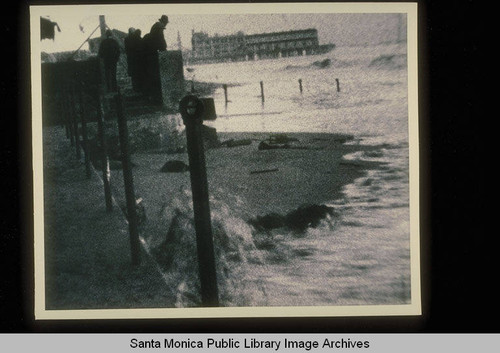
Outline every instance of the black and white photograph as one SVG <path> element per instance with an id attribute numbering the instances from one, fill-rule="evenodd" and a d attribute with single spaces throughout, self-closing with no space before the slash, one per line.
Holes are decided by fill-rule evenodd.
<path id="1" fill-rule="evenodd" d="M 417 38 L 417 5 L 413 3 L 303 3 L 252 4 L 48 5 L 30 7 L 34 231 L 34 306 L 36 319 L 96 319 L 325 316 L 388 316 L 421 315 L 419 201 L 419 144 Z"/>

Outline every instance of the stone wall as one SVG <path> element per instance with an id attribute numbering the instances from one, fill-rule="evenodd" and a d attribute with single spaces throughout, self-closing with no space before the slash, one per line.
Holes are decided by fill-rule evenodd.
<path id="1" fill-rule="evenodd" d="M 101 81 L 101 75 L 99 61 L 96 57 L 82 61 L 72 61 L 49 63 L 42 63 L 41 76 L 42 82 L 42 117 L 43 125 L 47 126 L 64 124 L 68 114 L 73 114 L 75 109 L 79 109 L 80 102 L 84 104 L 86 108 L 85 114 L 92 120 L 95 120 L 95 114 L 98 88 Z M 82 93 L 82 101 L 80 101 L 79 94 Z"/>
<path id="2" fill-rule="evenodd" d="M 181 51 L 164 51 L 159 53 L 159 61 L 161 85 L 163 101 L 164 106 L 171 109 L 177 110 L 179 101 L 186 92 L 184 77 L 183 60 Z"/>

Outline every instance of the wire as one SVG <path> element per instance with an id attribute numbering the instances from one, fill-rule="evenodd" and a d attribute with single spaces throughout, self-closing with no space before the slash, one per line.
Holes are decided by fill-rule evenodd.
<path id="1" fill-rule="evenodd" d="M 72 54 L 67 60 L 68 61 L 70 61 L 82 47 L 90 38 L 95 32 L 99 27 L 100 29 L 100 25 L 98 25 L 87 38 Z"/>

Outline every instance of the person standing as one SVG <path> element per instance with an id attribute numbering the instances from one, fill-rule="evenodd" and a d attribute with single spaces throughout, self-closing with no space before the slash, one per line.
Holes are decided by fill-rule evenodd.
<path id="1" fill-rule="evenodd" d="M 164 37 L 164 31 L 166 27 L 169 22 L 168 16 L 162 15 L 160 19 L 151 27 L 150 32 L 150 39 L 154 49 L 158 51 L 165 51 L 167 47 L 166 41 Z"/>
<path id="2" fill-rule="evenodd" d="M 135 30 L 136 29 L 131 27 L 128 31 L 128 35 L 124 38 L 124 46 L 127 62 L 127 72 L 130 77 L 132 77 L 134 55 L 133 54 L 133 37 Z"/>
<path id="3" fill-rule="evenodd" d="M 162 15 L 160 19 L 152 25 L 150 32 L 144 36 L 145 61 L 146 69 L 146 80 L 145 84 L 147 87 L 147 93 L 153 103 L 162 104 L 163 100 L 162 99 L 160 74 L 158 52 L 166 50 L 167 46 L 164 35 L 164 31 L 168 23 L 169 23 L 168 16 Z"/>
<path id="4" fill-rule="evenodd" d="M 106 39 L 103 39 L 99 47 L 98 55 L 101 59 L 103 61 L 105 74 L 105 81 L 107 90 L 111 92 L 116 92 L 118 87 L 117 86 L 117 81 L 116 77 L 117 65 L 120 54 L 120 48 L 118 42 L 112 37 L 112 33 L 110 30 L 106 30 Z"/>
<path id="5" fill-rule="evenodd" d="M 140 59 L 141 61 L 142 51 L 141 47 L 142 45 L 141 34 L 141 30 L 139 29 L 130 28 L 128 36 L 124 39 L 125 51 L 127 56 L 128 74 L 131 77 L 133 90 L 137 92 L 142 92 L 142 87 L 141 82 L 143 74 L 141 70 Z"/>

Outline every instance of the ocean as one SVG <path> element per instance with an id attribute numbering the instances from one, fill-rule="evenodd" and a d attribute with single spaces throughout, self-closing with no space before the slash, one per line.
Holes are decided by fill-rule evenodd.
<path id="1" fill-rule="evenodd" d="M 355 163 L 361 161 L 380 162 L 383 167 L 370 169 L 365 175 L 344 187 L 341 198 L 333 198 L 323 203 L 336 209 L 336 216 L 326 219 L 317 226 L 308 228 L 300 238 L 283 229 L 272 230 L 273 249 L 255 247 L 257 234 L 239 215 L 253 206 L 236 195 L 215 195 L 211 200 L 222 305 L 227 306 L 309 306 L 407 304 L 411 302 L 410 253 L 408 82 L 406 43 L 358 47 L 338 47 L 326 54 L 240 62 L 192 65 L 185 79 L 227 85 L 227 104 L 224 90 L 218 87 L 213 96 L 218 118 L 205 123 L 220 132 L 341 133 L 354 136 L 347 144 L 376 146 L 376 150 L 364 150 L 346 155 L 344 160 Z M 196 306 L 196 278 L 176 278 L 178 298 L 176 307 Z M 172 201 L 180 209 L 189 203 L 190 194 L 186 191 L 185 200 L 177 199 Z M 196 273 L 189 260 L 175 266 Z M 181 217 L 185 229 L 189 228 L 189 220 Z M 170 273 L 165 276 L 173 280 L 176 275 Z M 261 81 L 265 99 L 261 95 Z M 300 92 L 299 79 L 303 84 Z"/>

